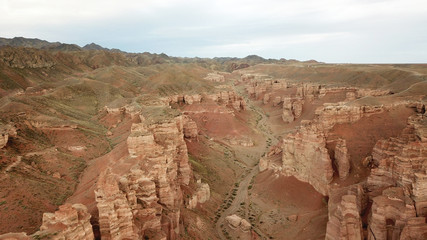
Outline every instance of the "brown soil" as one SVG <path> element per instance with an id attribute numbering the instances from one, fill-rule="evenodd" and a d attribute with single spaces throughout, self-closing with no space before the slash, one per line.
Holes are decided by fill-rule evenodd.
<path id="1" fill-rule="evenodd" d="M 266 171 L 259 174 L 255 179 L 254 186 L 251 197 L 252 204 L 251 206 L 252 212 L 255 216 L 254 223 L 275 239 L 323 239 L 325 235 L 327 218 L 327 208 L 326 199 L 313 188 L 310 184 L 302 182 L 293 177 L 286 177 L 278 175 L 271 171 Z M 296 215 L 297 221 L 292 220 Z"/>

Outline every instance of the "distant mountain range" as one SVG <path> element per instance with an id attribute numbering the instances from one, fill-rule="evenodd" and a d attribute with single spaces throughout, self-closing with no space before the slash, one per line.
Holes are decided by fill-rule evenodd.
<path id="1" fill-rule="evenodd" d="M 0 38 L 0 46 L 28 47 L 40 49 L 45 49 L 63 51 L 70 51 L 93 50 L 116 51 L 121 51 L 113 48 L 113 50 L 106 48 L 94 43 L 86 44 L 83 48 L 75 44 L 69 44 L 58 42 L 49 42 L 45 40 L 41 40 L 36 38 L 26 38 L 22 37 L 6 38 Z"/>

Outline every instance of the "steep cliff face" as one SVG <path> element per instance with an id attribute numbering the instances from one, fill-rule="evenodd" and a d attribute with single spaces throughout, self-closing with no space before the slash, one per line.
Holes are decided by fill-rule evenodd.
<path id="1" fill-rule="evenodd" d="M 366 207 L 367 202 L 367 198 L 361 185 L 359 184 L 339 189 L 331 190 L 328 205 L 329 214 L 325 239 L 351 239 L 358 240 L 363 239 L 363 230 L 361 217 L 360 215 Z"/>
<path id="2" fill-rule="evenodd" d="M 365 116 L 369 116 L 371 114 L 379 113 L 385 110 L 383 106 L 350 106 L 339 103 L 333 104 L 324 104 L 324 106 L 316 109 L 316 114 L 319 121 L 324 129 L 328 129 L 332 128 L 335 124 L 348 123 L 355 122 Z"/>
<path id="3" fill-rule="evenodd" d="M 178 104 L 186 104 L 190 105 L 196 103 L 200 103 L 206 100 L 211 100 L 218 103 L 228 105 L 232 107 L 236 110 L 246 110 L 246 104 L 242 97 L 238 95 L 233 91 L 217 91 L 219 92 L 208 94 L 207 93 L 188 95 L 176 95 L 168 97 L 163 98 L 163 102 L 167 104 L 167 103 Z"/>
<path id="4" fill-rule="evenodd" d="M 306 84 L 306 83 L 299 86 L 298 85 L 297 92 L 297 96 L 299 96 L 306 100 L 311 101 L 319 97 L 320 91 L 320 90 L 322 87 L 321 85 L 317 84 Z"/>
<path id="5" fill-rule="evenodd" d="M 382 140 L 378 141 L 373 150 L 372 156 L 374 165 L 378 167 L 373 168 L 367 182 L 370 189 L 375 189 L 398 185 L 399 186 L 404 186 L 412 190 L 412 196 L 416 203 L 417 207 L 417 213 L 423 216 L 427 216 L 427 179 L 426 175 L 427 167 L 427 142 L 424 137 L 426 133 L 426 116 L 419 114 L 420 115 L 409 118 L 408 122 L 408 126 L 399 137 Z"/>
<path id="6" fill-rule="evenodd" d="M 184 122 L 181 115 L 176 118 L 153 124 L 138 123 L 133 125 L 131 134 L 127 140 L 129 149 L 130 157 L 138 159 L 138 164 L 132 167 L 131 172 L 121 177 L 109 169 L 101 175 L 96 192 L 96 197 L 99 214 L 99 221 L 101 237 L 107 239 L 115 239 L 148 237 L 152 239 L 176 239 L 179 232 L 180 209 L 183 205 L 183 197 L 181 186 L 190 184 L 191 170 L 188 163 L 187 149 L 184 140 L 183 126 Z"/>
<path id="7" fill-rule="evenodd" d="M 287 176 L 294 176 L 301 181 L 308 182 L 318 191 L 324 195 L 328 195 L 328 185 L 332 180 L 333 174 L 333 170 L 330 157 L 326 148 L 326 141 L 324 133 L 314 124 L 309 123 L 302 126 L 300 130 L 292 134 L 287 135 L 283 140 L 282 147 L 282 173 Z"/>
<path id="8" fill-rule="evenodd" d="M 207 95 L 206 97 L 216 102 L 223 103 L 224 103 L 231 106 L 236 110 L 240 111 L 241 110 L 245 110 L 246 108 L 246 104 L 242 97 L 238 95 L 233 91 L 221 91 L 221 92 L 213 94 Z"/>
<path id="9" fill-rule="evenodd" d="M 329 218 L 327 230 L 327 239 L 363 239 L 363 236 L 342 234 L 350 229 L 354 233 L 359 233 L 359 224 L 352 224 L 360 221 L 361 215 L 369 213 L 368 221 L 363 223 L 368 225 L 365 235 L 368 239 L 425 239 L 427 235 L 427 227 L 426 218 L 427 214 L 426 191 L 427 180 L 426 173 L 427 160 L 425 140 L 426 119 L 425 115 L 420 114 L 409 117 L 407 126 L 398 137 L 379 140 L 373 149 L 371 164 L 373 168 L 366 182 L 360 184 L 330 190 L 329 211 Z M 366 208 L 366 204 L 359 204 L 359 199 L 369 199 L 372 204 L 371 208 Z M 357 212 L 354 207 L 352 199 L 356 196 Z M 341 213 L 343 208 L 351 208 L 345 215 Z M 352 220 L 350 226 L 348 220 L 349 216 Z M 353 196 L 347 198 L 345 194 Z"/>
<path id="10" fill-rule="evenodd" d="M 403 188 L 393 187 L 383 191 L 382 195 L 374 197 L 369 220 L 369 224 L 368 239 L 398 239 L 407 221 L 411 218 L 416 217 L 416 214 L 412 199 L 404 193 Z"/>

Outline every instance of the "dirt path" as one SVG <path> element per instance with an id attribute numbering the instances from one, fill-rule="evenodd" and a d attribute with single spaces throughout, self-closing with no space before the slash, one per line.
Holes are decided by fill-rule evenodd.
<path id="1" fill-rule="evenodd" d="M 9 173 L 12 169 L 20 164 L 22 160 L 22 156 L 17 156 L 17 160 L 7 166 L 1 173 L 0 181 L 8 177 L 8 171 Z M 51 147 L 40 151 L 34 152 L 30 152 L 23 155 L 27 157 L 35 155 L 40 155 L 44 154 L 48 152 L 56 151 L 56 149 L 55 147 Z"/>
<path id="2" fill-rule="evenodd" d="M 252 187 L 252 180 L 259 172 L 258 162 L 257 162 L 251 166 L 247 166 L 247 170 L 241 175 L 235 184 L 234 187 L 229 193 L 224 203 L 224 207 L 219 210 L 219 218 L 217 218 L 216 226 L 216 230 L 221 239 L 230 239 L 227 233 L 227 223 L 225 218 L 230 215 L 235 214 L 247 220 L 249 216 L 248 207 L 250 203 L 249 189 Z M 257 114 L 257 121 L 256 128 L 260 134 L 264 135 L 266 139 L 265 148 L 260 148 L 259 156 L 264 155 L 269 149 L 272 144 L 276 144 L 279 140 L 273 134 L 267 123 L 268 118 L 262 110 L 252 104 L 252 102 L 244 92 L 245 91 L 234 86 L 234 89 L 239 95 L 243 97 L 249 109 Z M 253 230 L 258 233 L 261 239 L 267 239 L 270 237 L 260 229 L 253 226 Z M 240 162 L 251 162 L 247 159 L 236 159 Z M 245 158 L 247 156 L 240 156 L 241 158 Z"/>

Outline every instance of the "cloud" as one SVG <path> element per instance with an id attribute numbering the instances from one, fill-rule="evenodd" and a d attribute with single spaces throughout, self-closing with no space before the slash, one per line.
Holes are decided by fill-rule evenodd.
<path id="1" fill-rule="evenodd" d="M 141 0 L 102 0 L 49 1 L 45 0 L 0 0 L 0 34 L 5 37 L 24 36 L 79 44 L 83 45 L 90 42 L 96 42 L 107 47 L 136 52 L 150 51 L 179 56 L 244 56 L 255 53 L 267 57 L 278 57 L 304 59 L 314 58 L 325 61 L 346 62 L 400 62 L 405 61 L 426 62 L 427 38 L 425 31 L 427 2 L 423 0 L 256 0 L 212 1 L 202 0 Z"/>

